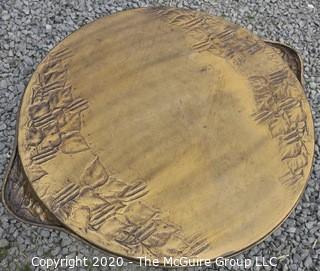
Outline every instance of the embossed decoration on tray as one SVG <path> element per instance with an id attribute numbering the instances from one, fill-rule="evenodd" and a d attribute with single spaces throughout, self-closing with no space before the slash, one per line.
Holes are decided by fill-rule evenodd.
<path id="1" fill-rule="evenodd" d="M 165 256 L 211 259 L 239 251 L 262 239 L 284 220 L 300 197 L 310 172 L 314 146 L 313 128 L 311 112 L 300 84 L 292 71 L 298 73 L 299 63 L 290 60 L 290 67 L 284 60 L 289 58 L 243 29 L 219 18 L 192 11 L 176 9 L 136 9 L 104 18 L 77 31 L 52 50 L 38 67 L 28 86 L 22 103 L 19 124 L 18 146 L 21 162 L 31 186 L 41 203 L 41 210 L 56 217 L 62 225 L 80 237 L 105 250 L 133 259 L 143 256 L 160 259 Z M 30 220 L 42 219 L 38 211 Z"/>
<path id="2" fill-rule="evenodd" d="M 57 193 L 49 198 L 50 210 L 61 220 L 65 222 L 82 217 L 82 221 L 77 226 L 83 232 L 94 231 L 120 244 L 126 252 L 149 256 L 183 255 L 192 257 L 197 255 L 209 247 L 205 239 L 198 234 L 188 237 L 184 236 L 180 226 L 162 220 L 160 210 L 148 207 L 139 201 L 134 204 L 132 203 L 145 195 L 148 191 L 143 181 L 138 181 L 130 185 L 117 178 L 109 175 L 97 156 L 85 168 L 80 180 L 80 185 L 67 181 L 66 186 Z M 37 181 L 47 174 L 41 167 L 42 164 L 54 158 L 59 150 L 65 154 L 72 154 L 89 150 L 87 143 L 80 133 L 81 127 L 81 112 L 88 108 L 88 101 L 79 97 L 73 98 L 72 86 L 68 79 L 68 60 L 72 55 L 72 51 L 66 47 L 49 54 L 45 62 L 38 72 L 29 108 L 29 120 L 27 124 L 27 151 L 32 159 L 26 170 L 31 174 L 31 181 Z M 86 205 L 82 206 L 81 202 L 87 196 L 96 202 L 92 208 Z M 103 194 L 94 191 L 100 188 L 105 189 Z"/>
<path id="3" fill-rule="evenodd" d="M 44 62 L 40 66 L 36 76 L 36 80 L 32 88 L 31 101 L 28 111 L 29 119 L 26 124 L 27 134 L 26 142 L 28 143 L 27 148 L 28 155 L 30 160 L 26 166 L 29 175 L 30 181 L 36 181 L 48 173 L 40 165 L 55 157 L 59 151 L 66 153 L 77 153 L 88 149 L 86 142 L 80 133 L 81 127 L 81 112 L 87 109 L 88 105 L 87 101 L 81 98 L 73 97 L 72 87 L 68 79 L 67 59 L 72 55 L 71 51 L 67 48 L 62 48 L 51 53 Z"/>
<path id="4" fill-rule="evenodd" d="M 282 161 L 286 163 L 289 171 L 279 178 L 283 183 L 291 185 L 294 184 L 304 176 L 304 167 L 308 165 L 308 151 L 304 143 L 307 139 L 308 133 L 306 129 L 306 114 L 302 106 L 302 102 L 300 97 L 295 97 L 291 92 L 294 87 L 295 76 L 288 73 L 288 67 L 279 68 L 276 64 L 269 73 L 262 76 L 259 70 L 256 74 L 253 69 L 246 69 L 245 62 L 253 55 L 262 51 L 270 55 L 271 59 L 274 55 L 274 48 L 266 47 L 263 41 L 256 39 L 250 39 L 251 35 L 244 32 L 238 25 L 226 25 L 219 24 L 221 19 L 198 13 L 191 13 L 185 10 L 169 9 L 159 10 L 157 14 L 166 18 L 170 24 L 178 26 L 185 32 L 190 43 L 191 48 L 200 52 L 207 51 L 216 55 L 225 57 L 228 60 L 240 71 L 247 75 L 254 91 L 254 95 L 257 107 L 257 111 L 253 113 L 254 119 L 259 123 L 263 123 L 267 125 L 270 131 L 271 136 L 278 139 L 282 155 Z M 290 55 L 280 52 L 282 57 L 292 62 Z M 284 63 L 277 60 L 279 66 Z M 295 65 L 290 65 L 296 70 Z"/>

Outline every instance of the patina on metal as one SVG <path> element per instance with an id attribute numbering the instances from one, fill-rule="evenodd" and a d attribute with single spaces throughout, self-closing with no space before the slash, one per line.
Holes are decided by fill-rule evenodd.
<path id="1" fill-rule="evenodd" d="M 21 104 L 18 127 L 17 150 L 12 159 L 3 190 L 3 199 L 9 210 L 22 220 L 35 224 L 58 228 L 69 232 L 106 251 L 132 259 L 144 256 L 161 260 L 165 257 L 182 257 L 212 259 L 222 255 L 231 255 L 259 242 L 283 222 L 297 203 L 302 194 L 311 170 L 314 150 L 314 132 L 311 111 L 303 90 L 301 60 L 294 50 L 278 43 L 265 42 L 244 29 L 220 18 L 189 10 L 156 8 L 131 10 L 103 18 L 80 29 L 68 37 L 52 50 L 39 66 L 29 82 Z"/>

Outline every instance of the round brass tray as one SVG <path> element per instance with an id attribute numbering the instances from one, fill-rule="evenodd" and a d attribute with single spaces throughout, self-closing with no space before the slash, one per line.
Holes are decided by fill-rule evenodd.
<path id="1" fill-rule="evenodd" d="M 281 44 L 263 41 L 244 29 L 220 18 L 189 10 L 156 8 L 131 10 L 103 18 L 80 29 L 68 37 L 52 50 L 37 68 L 28 85 L 21 104 L 18 127 L 17 152 L 13 157 L 3 190 L 3 198 L 8 208 L 19 218 L 35 224 L 58 227 L 66 230 L 102 249 L 132 259 L 145 256 L 163 261 L 163 257 L 183 257 L 209 259 L 234 254 L 260 241 L 279 225 L 288 215 L 300 198 L 310 174 L 314 150 L 314 131 L 311 112 L 302 87 L 302 63 L 294 50 Z"/>

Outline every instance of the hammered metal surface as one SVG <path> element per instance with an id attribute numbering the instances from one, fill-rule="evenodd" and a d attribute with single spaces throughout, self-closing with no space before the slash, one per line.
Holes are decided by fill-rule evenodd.
<path id="1" fill-rule="evenodd" d="M 120 13 L 99 20 L 80 29 L 54 48 L 36 70 L 24 94 L 19 122 L 18 149 L 26 175 L 39 198 L 61 223 L 86 240 L 109 251 L 131 258 L 147 255 L 155 259 L 163 256 L 212 258 L 241 250 L 262 239 L 284 220 L 297 202 L 307 181 L 311 167 L 314 148 L 313 126 L 310 109 L 300 84 L 277 50 L 269 46 L 245 30 L 219 18 L 186 10 L 172 9 L 140 9 Z"/>

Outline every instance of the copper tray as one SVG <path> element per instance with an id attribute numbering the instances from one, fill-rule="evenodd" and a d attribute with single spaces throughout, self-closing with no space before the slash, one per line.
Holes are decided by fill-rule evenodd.
<path id="1" fill-rule="evenodd" d="M 279 43 L 261 40 L 246 30 L 217 17 L 182 9 L 147 8 L 127 11 L 103 18 L 80 29 L 58 44 L 38 66 L 25 91 L 18 118 L 17 139 L 2 191 L 4 204 L 15 217 L 31 224 L 64 230 L 106 251 L 135 260 L 144 256 L 163 261 L 163 257 L 182 257 L 212 259 L 237 253 L 261 241 L 284 221 L 297 203 L 303 192 L 310 174 L 314 151 L 314 130 L 310 107 L 303 91 L 302 62 L 295 50 Z"/>

